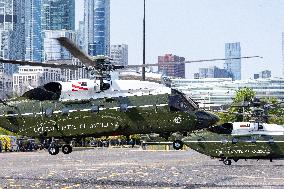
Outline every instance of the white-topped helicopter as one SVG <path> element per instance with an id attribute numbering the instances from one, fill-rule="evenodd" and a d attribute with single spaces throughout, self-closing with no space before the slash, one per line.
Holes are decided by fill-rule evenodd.
<path id="1" fill-rule="evenodd" d="M 0 63 L 9 63 L 23 65 L 37 66 L 69 69 L 86 68 L 95 74 L 95 78 L 63 82 L 51 82 L 39 87 L 30 90 L 24 93 L 20 98 L 7 100 L 7 101 L 0 100 L 0 126 L 8 130 L 25 136 L 36 137 L 42 139 L 52 139 L 49 149 L 50 155 L 55 155 L 59 153 L 59 147 L 62 147 L 62 152 L 66 154 L 70 153 L 72 149 L 70 142 L 72 138 L 95 137 L 117 135 L 124 135 L 156 133 L 164 135 L 169 135 L 174 132 L 180 132 L 185 133 L 214 125 L 220 119 L 211 113 L 199 109 L 197 104 L 186 95 L 180 92 L 164 86 L 160 84 L 143 81 L 127 81 L 115 80 L 111 77 L 110 72 L 118 69 L 122 69 L 138 67 L 157 66 L 159 64 L 135 65 L 124 66 L 112 64 L 108 57 L 90 57 L 81 51 L 67 38 L 62 37 L 57 39 L 60 44 L 70 51 L 72 55 L 80 60 L 84 66 L 71 65 L 65 64 L 41 64 L 34 62 L 10 60 L 0 60 Z M 208 60 L 187 61 L 187 63 L 210 61 L 218 61 L 226 59 L 212 59 Z M 55 142 L 57 138 L 62 139 L 66 143 L 62 146 Z M 259 56 L 252 57 L 240 57 L 243 58 L 254 58 Z"/>

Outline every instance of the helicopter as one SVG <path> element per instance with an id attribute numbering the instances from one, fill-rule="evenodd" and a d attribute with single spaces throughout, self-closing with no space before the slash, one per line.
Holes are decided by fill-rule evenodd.
<path id="1" fill-rule="evenodd" d="M 50 82 L 42 86 L 29 90 L 20 97 L 15 99 L 5 100 L 0 100 L 0 126 L 19 135 L 27 136 L 40 139 L 42 141 L 45 139 L 52 139 L 48 149 L 49 154 L 54 155 L 58 154 L 61 146 L 63 154 L 68 154 L 72 152 L 72 146 L 70 145 L 72 138 L 95 137 L 118 135 L 123 135 L 128 136 L 134 134 L 158 133 L 166 136 L 178 131 L 184 133 L 208 127 L 215 124 L 219 119 L 216 115 L 199 109 L 198 105 L 188 96 L 178 91 L 162 85 L 145 81 L 134 81 L 112 80 L 110 72 L 119 69 L 152 66 L 157 66 L 157 64 L 137 65 L 132 65 L 124 66 L 112 64 L 109 58 L 104 56 L 94 57 L 90 57 L 80 50 L 76 46 L 72 41 L 65 37 L 56 38 L 63 47 L 69 50 L 71 54 L 82 62 L 83 66 L 63 64 L 40 64 L 36 62 L 9 60 L 0 60 L 1 63 L 7 63 L 23 65 L 38 66 L 69 69 L 84 68 L 90 71 L 93 78 L 63 82 Z M 208 60 L 187 61 L 186 63 L 226 60 L 224 59 L 210 59 Z M 60 145 L 56 139 L 60 139 L 64 141 L 65 145 Z M 174 142 L 180 146 L 179 141 Z M 240 57 L 243 58 L 254 58 L 252 57 Z"/>
<path id="2" fill-rule="evenodd" d="M 219 158 L 226 165 L 232 165 L 232 160 L 236 162 L 241 159 L 268 159 L 271 163 L 273 159 L 280 159 L 284 158 L 284 125 L 272 124 L 266 123 L 268 122 L 268 118 L 273 116 L 268 115 L 269 110 L 273 108 L 273 106 L 263 102 L 256 98 L 252 101 L 240 107 L 251 107 L 252 109 L 251 113 L 244 114 L 252 117 L 249 122 L 244 121 L 242 122 L 231 122 L 197 131 L 182 139 L 183 143 L 184 143 L 194 150 L 213 158 Z"/>

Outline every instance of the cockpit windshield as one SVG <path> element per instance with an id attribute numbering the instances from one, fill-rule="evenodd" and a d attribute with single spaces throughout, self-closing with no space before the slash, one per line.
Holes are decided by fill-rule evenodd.
<path id="1" fill-rule="evenodd" d="M 188 96 L 185 95 L 185 94 L 178 91 L 174 89 L 172 89 L 172 95 L 169 96 L 169 106 L 171 111 L 183 111 L 181 112 L 188 111 L 194 111 L 198 109 L 198 105 Z"/>
<path id="2" fill-rule="evenodd" d="M 231 134 L 233 129 L 233 124 L 231 123 L 224 123 L 224 124 L 209 128 L 209 131 L 219 134 Z"/>

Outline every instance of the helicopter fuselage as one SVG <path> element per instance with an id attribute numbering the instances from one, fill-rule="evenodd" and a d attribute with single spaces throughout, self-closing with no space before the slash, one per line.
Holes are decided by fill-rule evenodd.
<path id="1" fill-rule="evenodd" d="M 50 100 L 46 101 L 32 100 L 27 99 L 10 101 L 0 105 L 0 127 L 4 128 L 24 136 L 50 138 L 48 137 L 64 138 L 88 136 L 93 136 L 97 137 L 101 136 L 120 135 L 142 134 L 147 133 L 156 133 L 175 132 L 179 131 L 184 132 L 195 130 L 210 126 L 219 120 L 215 116 L 203 111 L 187 111 L 170 108 L 169 99 L 170 94 L 158 94 L 154 95 L 119 97 L 97 99 L 64 101 Z"/>
<path id="2" fill-rule="evenodd" d="M 200 153 L 216 158 L 220 158 L 223 160 L 228 160 L 232 159 L 236 161 L 240 159 L 280 159 L 284 158 L 284 126 L 280 125 L 272 124 L 261 123 L 239 122 L 234 122 L 235 126 L 230 128 L 228 126 L 228 122 L 226 126 L 221 125 L 213 128 L 201 130 L 196 132 L 190 136 L 183 139 L 183 142 L 191 148 Z"/>

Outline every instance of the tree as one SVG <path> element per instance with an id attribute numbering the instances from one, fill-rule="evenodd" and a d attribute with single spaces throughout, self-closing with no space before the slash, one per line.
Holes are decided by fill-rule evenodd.
<path id="1" fill-rule="evenodd" d="M 219 116 L 222 123 L 240 121 L 249 121 L 249 118 L 243 115 L 246 113 L 248 113 L 250 112 L 250 108 L 248 107 L 239 107 L 247 104 L 250 102 L 252 102 L 255 97 L 255 95 L 256 93 L 250 88 L 245 87 L 245 88 L 240 89 L 237 91 L 232 104 L 228 110 L 228 112 L 226 112 L 218 113 L 218 117 Z"/>

